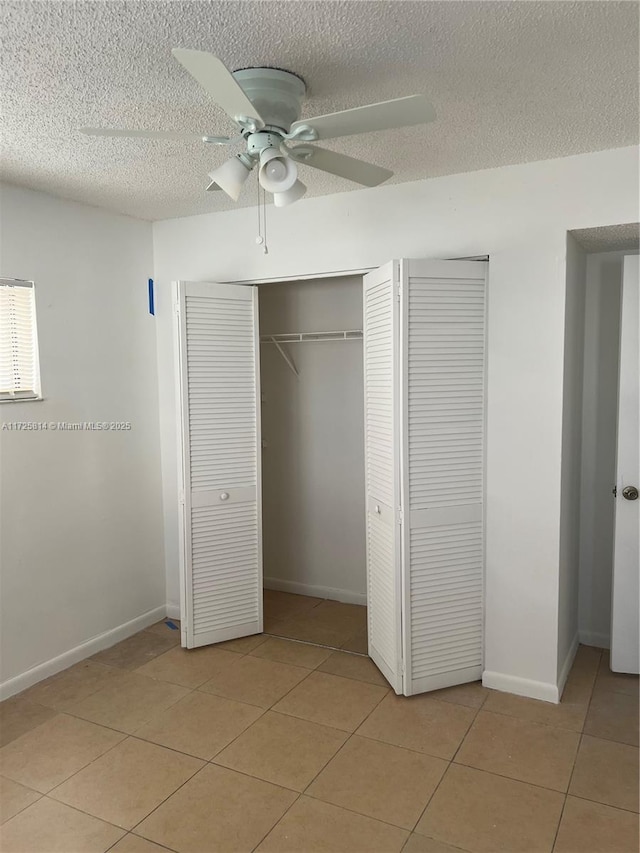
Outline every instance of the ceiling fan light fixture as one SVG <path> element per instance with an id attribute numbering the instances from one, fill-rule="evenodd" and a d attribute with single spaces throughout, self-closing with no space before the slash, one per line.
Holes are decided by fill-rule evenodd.
<path id="1" fill-rule="evenodd" d="M 212 182 L 216 184 L 234 201 L 238 201 L 242 188 L 250 173 L 252 167 L 250 158 L 243 154 L 239 154 L 222 164 L 220 167 L 209 174 Z"/>
<path id="2" fill-rule="evenodd" d="M 297 177 L 297 168 L 295 163 L 278 149 L 270 147 L 263 150 L 260 155 L 259 183 L 267 192 L 283 194 L 292 189 L 296 183 Z"/>
<path id="3" fill-rule="evenodd" d="M 299 180 L 296 181 L 292 188 L 286 191 L 274 193 L 274 205 L 277 207 L 283 207 L 293 203 L 303 197 L 307 190 L 307 187 Z"/>

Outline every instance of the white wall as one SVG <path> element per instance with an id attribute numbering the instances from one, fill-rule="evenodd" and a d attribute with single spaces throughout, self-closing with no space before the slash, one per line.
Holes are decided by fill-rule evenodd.
<path id="1" fill-rule="evenodd" d="M 336 342 L 310 342 L 283 346 L 298 368 L 299 378 L 291 371 L 274 345 L 265 343 L 261 347 L 262 417 L 263 459 L 263 550 L 265 585 L 303 594 L 325 596 L 355 603 L 366 604 L 365 510 L 362 340 Z M 260 286 L 260 333 L 267 334 L 362 329 L 362 276 Z"/>
<path id="2" fill-rule="evenodd" d="M 346 183 L 344 194 L 304 200 L 288 208 L 268 211 L 270 253 L 264 256 L 254 244 L 255 211 L 246 209 L 154 223 L 154 267 L 159 287 L 158 357 L 169 594 L 177 601 L 177 493 L 174 384 L 169 282 L 176 278 L 226 281 L 275 278 L 375 266 L 395 257 L 458 257 L 491 255 L 488 307 L 487 546 L 486 571 L 486 678 L 493 686 L 550 699 L 557 698 L 560 499 L 563 386 L 566 232 L 573 229 L 638 221 L 638 149 L 626 148 L 354 192 Z"/>
<path id="3" fill-rule="evenodd" d="M 73 662 L 73 648 L 165 605 L 164 558 L 161 500 L 155 321 L 148 313 L 147 280 L 152 274 L 151 224 L 20 188 L 4 186 L 0 198 L 1 276 L 34 280 L 44 402 L 0 404 L 1 421 L 59 422 L 106 421 L 132 422 L 129 432 L 59 431 L 0 431 L 1 464 L 2 562 L 1 587 L 2 677 L 5 693 L 28 686 L 29 677 L 6 683 L 40 664 L 66 654 L 58 669 Z"/>
<path id="4" fill-rule="evenodd" d="M 616 479 L 616 440 L 622 264 L 624 255 L 631 252 L 605 252 L 587 255 L 586 290 L 585 341 L 581 504 L 579 620 L 580 641 L 593 645 L 609 647 L 611 622 L 612 566 L 615 501 L 611 492 Z"/>
<path id="5" fill-rule="evenodd" d="M 560 552 L 558 598 L 558 669 L 562 687 L 569 672 L 578 644 L 578 621 L 581 471 L 582 449 L 582 414 L 585 308 L 586 253 L 571 235 L 567 234 L 563 398 L 560 530 Z"/>

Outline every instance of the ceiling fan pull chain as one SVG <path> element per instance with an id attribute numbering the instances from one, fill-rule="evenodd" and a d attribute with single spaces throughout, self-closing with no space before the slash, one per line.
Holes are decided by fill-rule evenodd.
<path id="1" fill-rule="evenodd" d="M 266 196 L 266 192 L 263 188 L 262 192 L 263 210 L 264 239 L 263 253 L 268 255 L 267 232 L 267 219 Z"/>

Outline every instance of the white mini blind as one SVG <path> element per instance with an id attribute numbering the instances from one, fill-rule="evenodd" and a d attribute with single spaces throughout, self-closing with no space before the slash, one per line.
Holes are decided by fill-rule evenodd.
<path id="1" fill-rule="evenodd" d="M 33 282 L 4 279 L 0 279 L 0 401 L 38 399 L 40 395 L 40 382 L 37 337 L 34 290 Z"/>

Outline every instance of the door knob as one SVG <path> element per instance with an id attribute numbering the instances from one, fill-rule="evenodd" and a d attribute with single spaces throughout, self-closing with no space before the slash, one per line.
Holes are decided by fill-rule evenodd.
<path id="1" fill-rule="evenodd" d="M 637 487 L 633 486 L 628 486 L 623 489 L 622 494 L 625 499 L 630 501 L 637 500 L 639 496 L 639 492 Z"/>

